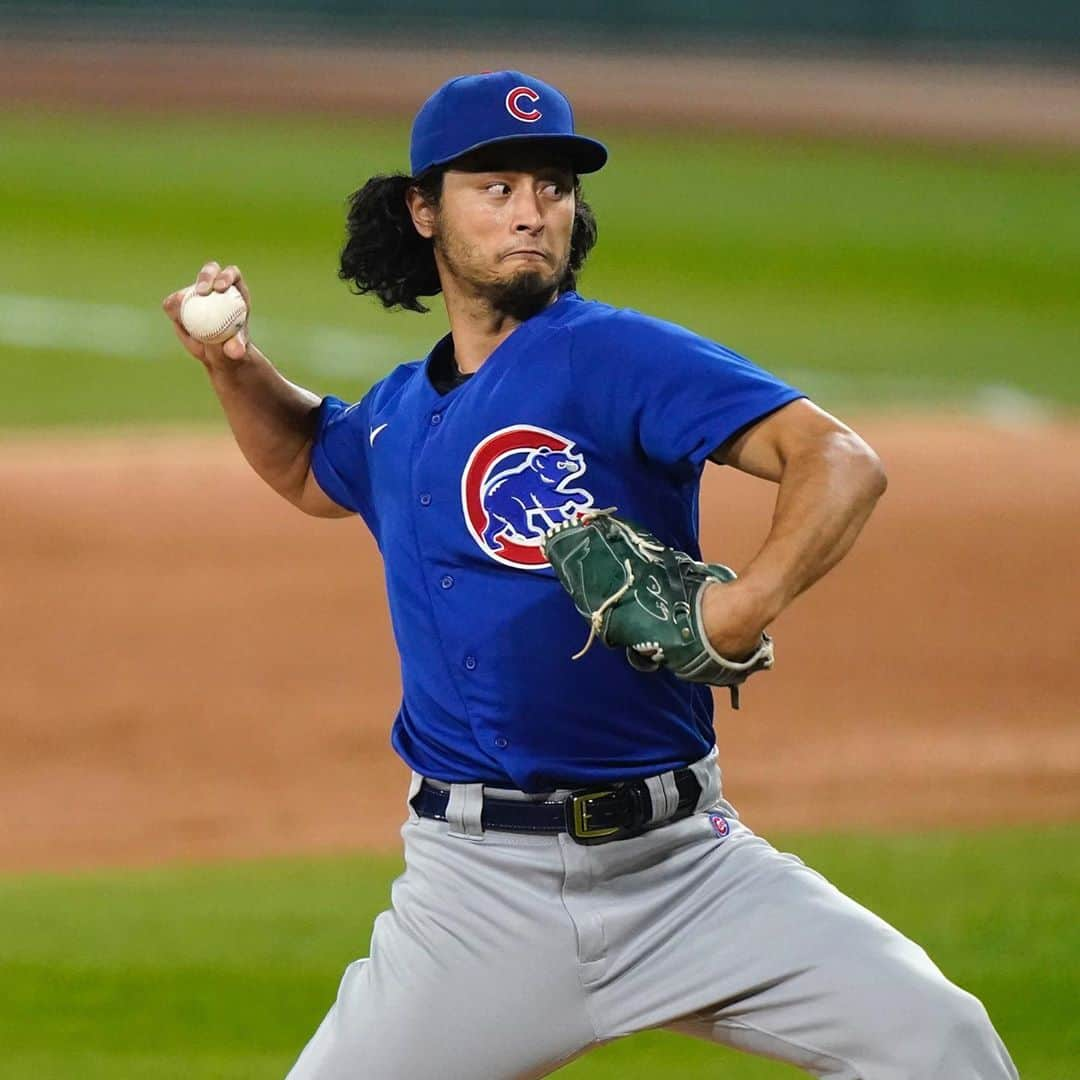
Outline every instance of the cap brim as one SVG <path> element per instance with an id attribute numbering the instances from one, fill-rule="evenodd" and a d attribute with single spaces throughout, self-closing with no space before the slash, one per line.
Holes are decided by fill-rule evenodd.
<path id="1" fill-rule="evenodd" d="M 434 167 L 449 165 L 467 155 L 483 148 L 525 143 L 540 144 L 550 144 L 557 157 L 568 159 L 575 172 L 581 174 L 596 172 L 602 168 L 608 159 L 608 150 L 601 142 L 579 135 L 541 133 L 537 132 L 496 138 L 479 142 L 456 153 L 451 157 L 431 162 L 420 172 L 425 172 Z"/>

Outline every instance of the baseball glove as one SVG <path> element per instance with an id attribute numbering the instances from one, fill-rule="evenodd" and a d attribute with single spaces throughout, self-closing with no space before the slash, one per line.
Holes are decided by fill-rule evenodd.
<path id="1" fill-rule="evenodd" d="M 682 679 L 729 688 L 732 708 L 739 709 L 739 687 L 751 675 L 773 665 L 773 640 L 763 632 L 759 645 L 750 656 L 734 661 L 719 655 L 707 640 L 702 625 L 701 602 L 705 587 L 714 582 L 728 583 L 737 577 L 726 565 L 701 563 L 661 543 L 656 537 L 620 518 L 610 509 L 590 511 L 548 530 L 542 544 L 545 555 L 578 610 L 590 623 L 589 638 L 574 659 L 582 657 L 597 637 L 610 647 L 625 647 L 628 662 L 639 671 L 654 671 L 663 666 Z"/>

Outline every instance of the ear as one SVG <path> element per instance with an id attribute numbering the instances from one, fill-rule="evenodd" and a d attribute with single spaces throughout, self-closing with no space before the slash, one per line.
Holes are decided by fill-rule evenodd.
<path id="1" fill-rule="evenodd" d="M 427 239 L 432 238 L 435 230 L 436 211 L 434 206 L 426 200 L 420 191 L 415 187 L 409 187 L 406 192 L 405 199 L 414 227 L 420 236 Z"/>

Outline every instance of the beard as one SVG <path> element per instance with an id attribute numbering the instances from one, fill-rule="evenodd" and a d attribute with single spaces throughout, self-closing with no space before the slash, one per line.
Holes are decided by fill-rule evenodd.
<path id="1" fill-rule="evenodd" d="M 484 296 L 494 309 L 521 322 L 537 314 L 551 303 L 558 290 L 558 279 L 554 276 L 535 269 L 523 269 L 507 279 L 500 279 L 487 285 L 484 291 Z"/>
<path id="2" fill-rule="evenodd" d="M 534 316 L 548 306 L 556 296 L 568 270 L 569 255 L 553 270 L 525 267 L 506 277 L 484 272 L 476 267 L 471 248 L 449 230 L 437 229 L 433 237 L 433 243 L 447 269 L 472 292 L 486 301 L 494 311 L 522 322 Z"/>

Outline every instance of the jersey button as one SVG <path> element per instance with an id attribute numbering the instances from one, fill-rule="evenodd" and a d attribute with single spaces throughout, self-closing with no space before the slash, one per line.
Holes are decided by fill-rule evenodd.
<path id="1" fill-rule="evenodd" d="M 464 658 L 464 665 L 466 669 L 470 671 L 475 670 L 478 662 L 474 656 L 469 655 Z"/>
<path id="2" fill-rule="evenodd" d="M 499 749 L 506 749 L 509 745 L 509 740 L 503 736 L 497 736 L 494 740 L 494 746 Z"/>
<path id="3" fill-rule="evenodd" d="M 431 419 L 431 423 L 434 425 L 441 423 L 442 417 L 440 413 L 437 412 L 432 414 Z"/>
<path id="4" fill-rule="evenodd" d="M 420 494 L 419 501 L 421 505 L 426 507 L 430 505 L 432 500 L 432 496 L 427 492 Z"/>
<path id="5" fill-rule="evenodd" d="M 454 584 L 454 578 L 450 575 L 444 575 L 439 582 L 443 590 L 452 588 Z"/>

